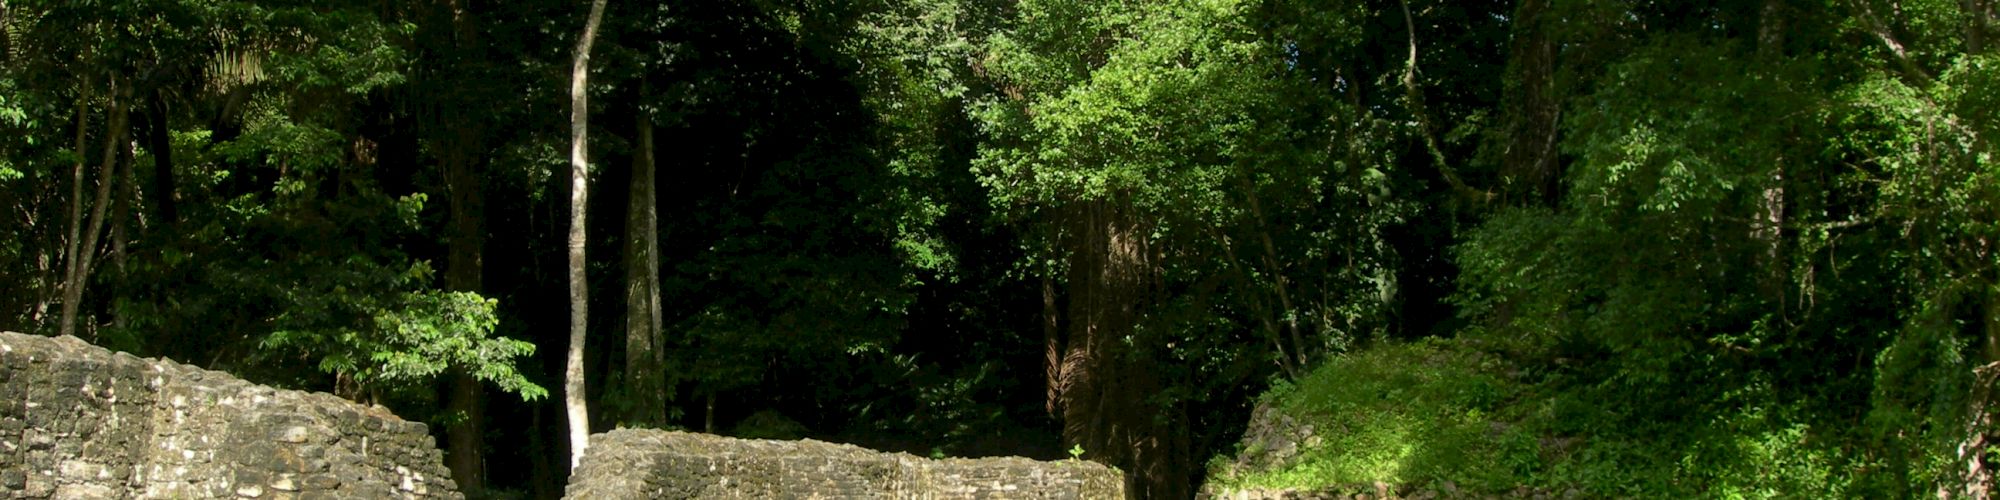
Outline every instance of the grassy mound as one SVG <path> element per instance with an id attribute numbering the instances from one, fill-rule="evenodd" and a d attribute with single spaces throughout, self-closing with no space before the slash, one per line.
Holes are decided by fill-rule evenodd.
<path id="1" fill-rule="evenodd" d="M 1870 465 L 1849 460 L 1817 438 L 1809 425 L 1786 420 L 1752 393 L 1663 419 L 1657 411 L 1661 401 L 1636 401 L 1653 395 L 1606 380 L 1511 362 L 1503 356 L 1480 349 L 1477 340 L 1428 340 L 1414 343 L 1385 343 L 1332 359 L 1294 384 L 1279 384 L 1263 396 L 1263 408 L 1236 457 L 1217 457 L 1209 462 L 1210 490 L 1224 493 L 1243 490 L 1350 491 L 1383 482 L 1401 491 L 1426 491 L 1477 496 L 1690 497 L 1712 498 L 1847 497 L 1871 490 L 1849 479 Z M 1291 442 L 1272 443 L 1253 434 L 1272 426 L 1289 427 Z"/>

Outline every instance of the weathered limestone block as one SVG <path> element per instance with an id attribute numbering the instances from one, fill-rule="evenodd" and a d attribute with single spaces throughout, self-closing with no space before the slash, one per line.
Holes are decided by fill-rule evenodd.
<path id="1" fill-rule="evenodd" d="M 901 453 L 882 453 L 855 446 L 807 440 L 799 441 L 745 440 L 702 434 L 653 430 L 623 429 L 591 436 L 591 445 L 579 468 L 572 474 L 566 497 L 578 499 L 741 498 L 1048 499 L 1123 499 L 1123 480 L 1118 472 L 1096 463 L 1077 461 L 1042 462 L 1019 458 L 931 460 Z"/>
<path id="2" fill-rule="evenodd" d="M 460 498 L 425 425 L 401 420 L 380 407 L 365 407 L 330 395 L 263 387 L 223 374 L 165 360 L 145 359 L 92 346 L 73 337 L 53 338 L 0 331 L 0 498 Z"/>

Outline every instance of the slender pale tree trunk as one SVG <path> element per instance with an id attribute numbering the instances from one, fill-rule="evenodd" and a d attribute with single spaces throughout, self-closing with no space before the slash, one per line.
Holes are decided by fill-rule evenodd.
<path id="1" fill-rule="evenodd" d="M 651 118 L 641 110 L 637 120 L 638 149 L 634 159 L 626 233 L 627 275 L 627 349 L 625 373 L 631 388 L 632 406 L 626 421 L 635 426 L 656 428 L 666 423 L 662 309 L 659 286 L 659 268 L 656 169 Z"/>
<path id="2" fill-rule="evenodd" d="M 578 42 L 572 71 L 571 100 L 571 214 L 568 238 L 568 279 L 570 290 L 571 328 L 565 368 L 565 406 L 568 419 L 571 470 L 578 466 L 588 446 L 589 422 L 585 390 L 584 352 L 587 322 L 586 237 L 587 184 L 588 174 L 587 147 L 588 119 L 587 77 L 591 47 L 606 6 L 606 0 L 593 0 L 585 28 Z"/>
<path id="3" fill-rule="evenodd" d="M 118 155 L 118 144 L 123 141 L 127 123 L 123 97 L 130 92 L 120 86 L 119 80 L 113 76 L 107 98 L 107 111 L 110 117 L 107 123 L 103 161 L 89 223 L 82 236 L 81 245 L 72 237 L 70 270 L 65 290 L 60 331 L 64 335 L 74 335 L 81 301 L 86 283 L 91 272 L 96 248 L 106 222 L 106 214 L 112 193 L 112 185 L 116 182 L 115 167 Z M 73 190 L 79 198 L 72 201 L 72 217 L 81 216 L 80 197 L 82 175 L 77 177 L 78 184 Z M 84 144 L 80 131 L 78 145 Z M 76 226 L 72 225 L 72 235 L 76 233 Z"/>

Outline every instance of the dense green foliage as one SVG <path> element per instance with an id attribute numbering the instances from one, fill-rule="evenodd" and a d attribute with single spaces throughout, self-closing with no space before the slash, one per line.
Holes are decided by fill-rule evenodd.
<path id="1" fill-rule="evenodd" d="M 1320 486 L 1376 481 L 1434 483 L 1444 481 L 1491 492 L 1576 489 L 1590 496 L 1833 497 L 1984 496 L 1991 487 L 1991 391 L 2000 331 L 1992 208 L 2000 181 L 1988 125 L 1996 114 L 1985 87 L 1995 68 L 1979 39 L 1990 35 L 1991 6 L 1974 2 L 1889 5 L 1767 3 L 1669 9 L 1552 3 L 1549 13 L 1597 22 L 1540 28 L 1572 47 L 1557 58 L 1562 173 L 1553 203 L 1511 204 L 1490 209 L 1451 254 L 1462 269 L 1454 301 L 1470 324 L 1450 347 L 1484 356 L 1431 358 L 1463 374 L 1381 384 L 1322 372 L 1272 396 L 1296 414 L 1311 415 L 1363 438 L 1398 435 L 1411 426 L 1435 430 L 1390 444 L 1389 456 L 1335 443 L 1285 468 L 1226 475 L 1246 485 Z M 1389 366 L 1421 366 L 1397 346 L 1358 354 L 1322 368 L 1364 374 Z M 1523 389 L 1496 407 L 1425 396 L 1482 391 L 1495 376 Z M 1485 467 L 1448 467 L 1442 474 L 1426 456 L 1461 456 L 1517 469 L 1497 478 Z M 1383 398 L 1398 400 L 1408 408 L 1343 410 Z M 1450 437 L 1489 425 L 1488 435 L 1460 443 Z"/>
<path id="2" fill-rule="evenodd" d="M 589 1 L 0 0 L 0 328 L 59 335 L 387 405 L 448 435 L 451 465 L 466 491 L 557 495 L 565 473 L 562 411 L 551 403 L 568 331 L 566 243 L 571 208 L 588 209 L 586 370 L 591 429 L 653 424 L 766 437 L 819 437 L 932 455 L 1076 456 L 1120 466 L 1138 497 L 1185 498 L 1201 485 L 1330 488 L 1380 481 L 1496 493 L 1574 490 L 1592 496 L 1982 496 L 1992 488 L 2000 365 L 2000 145 L 2000 3 L 1992 0 L 1521 1 L 1338 0 L 896 0 L 609 3 L 589 66 L 589 206 L 569 207 L 569 72 Z M 1319 425 L 1321 441 L 1291 462 L 1251 471 L 1224 465 L 1258 401 Z M 660 330 L 656 358 L 637 345 L 648 327 Z M 657 293 L 657 313 L 632 305 Z"/>

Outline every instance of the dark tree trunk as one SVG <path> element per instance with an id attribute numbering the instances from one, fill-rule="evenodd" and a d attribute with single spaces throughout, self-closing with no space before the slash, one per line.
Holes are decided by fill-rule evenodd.
<path id="1" fill-rule="evenodd" d="M 535 498 L 542 499 L 560 498 L 564 488 L 565 469 L 558 468 L 551 459 L 554 452 L 548 438 L 551 432 L 560 434 L 562 429 L 545 425 L 544 415 L 550 405 L 538 402 L 531 403 L 530 422 L 531 431 L 528 437 L 528 449 L 530 460 L 530 474 Z"/>
<path id="2" fill-rule="evenodd" d="M 61 335 L 74 335 L 84 291 L 92 271 L 96 249 L 106 224 L 107 209 L 111 202 L 113 185 L 116 181 L 115 166 L 119 155 L 117 145 L 123 141 L 128 128 L 128 115 L 124 106 L 130 93 L 117 78 L 112 77 L 106 106 L 109 119 L 106 125 L 99 181 L 87 228 L 83 230 L 80 243 L 72 239 L 69 272 L 66 282 L 60 329 Z M 81 199 L 73 200 L 72 209 L 73 219 L 81 215 Z M 78 185 L 74 190 L 80 194 L 83 177 L 80 163 L 76 177 Z M 79 148 L 84 144 L 84 134 L 80 129 L 78 140 Z M 72 235 L 76 234 L 77 225 L 73 220 Z M 79 119 L 80 128 L 84 123 Z"/>
<path id="3" fill-rule="evenodd" d="M 76 158 L 73 169 L 69 209 L 68 232 L 65 241 L 63 284 L 61 288 L 62 299 L 58 321 L 58 331 L 61 336 L 73 335 L 76 306 L 70 298 L 71 289 L 77 286 L 76 277 L 78 271 L 79 255 L 82 251 L 82 229 L 85 223 L 84 214 L 84 187 L 86 183 L 86 165 L 88 161 L 88 105 L 91 95 L 90 82 L 86 79 L 81 83 L 76 105 L 76 118 L 74 151 Z"/>
<path id="4" fill-rule="evenodd" d="M 1064 244 L 1068 252 L 1069 332 L 1060 367 L 1064 442 L 1084 448 L 1086 457 L 1126 469 L 1129 494 L 1136 498 L 1187 498 L 1192 496 L 1187 440 L 1177 403 L 1164 408 L 1150 398 L 1165 388 L 1155 371 L 1155 344 L 1159 343 L 1141 324 L 1158 282 L 1147 230 L 1129 201 L 1084 201 L 1072 204 Z"/>
<path id="5" fill-rule="evenodd" d="M 481 292 L 483 285 L 484 199 L 480 176 L 472 152 L 476 137 L 468 128 L 471 124 L 458 124 L 458 142 L 447 147 L 444 169 L 450 204 L 446 285 L 450 291 Z M 463 369 L 453 369 L 449 377 L 447 409 L 462 417 L 447 427 L 447 465 L 461 491 L 479 493 L 484 487 L 483 446 L 484 408 L 484 388 L 480 381 Z"/>
<path id="6" fill-rule="evenodd" d="M 1758 204 L 1758 226 L 1756 236 L 1764 246 L 1764 273 L 1762 285 L 1764 293 L 1777 298 L 1781 314 L 1786 314 L 1787 305 L 1783 290 L 1791 279 L 1784 255 L 1784 186 L 1786 180 L 1783 156 L 1772 158 L 1772 167 Z M 1784 32 L 1786 17 L 1783 0 L 1764 0 L 1764 5 L 1758 17 L 1758 57 L 1774 64 L 1784 57 Z"/>
<path id="7" fill-rule="evenodd" d="M 175 192 L 175 179 L 173 167 L 170 120 L 163 89 L 155 89 L 148 93 L 148 123 L 147 146 L 154 161 L 153 193 L 150 198 L 158 209 L 159 219 L 157 223 L 164 227 L 171 227 L 179 220 Z"/>
<path id="8" fill-rule="evenodd" d="M 449 54 L 437 70 L 449 84 L 433 87 L 439 94 L 425 98 L 434 107 L 430 117 L 435 128 L 429 135 L 439 156 L 449 203 L 447 238 L 446 289 L 456 292 L 484 293 L 485 194 L 483 180 L 483 153 L 486 148 L 480 114 L 470 109 L 475 101 L 464 96 L 479 87 L 477 27 L 465 1 L 445 1 L 443 17 L 448 17 L 451 30 L 436 46 Z M 485 386 L 472 374 L 456 366 L 443 378 L 446 410 L 458 417 L 446 426 L 446 462 L 460 490 L 472 495 L 482 494 L 485 488 L 484 430 L 486 421 Z M 356 151 L 370 156 L 372 152 Z"/>
<path id="9" fill-rule="evenodd" d="M 1545 18 L 1549 5 L 1549 0 L 1524 0 L 1515 10 L 1508 74 L 1502 102 L 1504 148 L 1502 158 L 1503 185 L 1510 202 L 1553 207 L 1559 202 L 1560 176 L 1556 145 L 1559 139 L 1560 104 L 1555 94 L 1554 81 L 1557 46 L 1549 31 Z"/>
<path id="10" fill-rule="evenodd" d="M 627 422 L 634 426 L 657 428 L 666 424 L 666 391 L 662 307 L 659 286 L 659 265 L 656 172 L 651 118 L 641 111 L 637 120 L 637 145 L 632 174 L 626 232 L 627 306 L 626 322 L 627 326 L 626 380 L 630 384 L 631 404 Z"/>
<path id="11" fill-rule="evenodd" d="M 1052 269 L 1045 269 L 1041 284 L 1042 300 L 1042 325 L 1044 332 L 1044 351 L 1046 396 L 1045 407 L 1048 414 L 1052 417 L 1058 416 L 1063 390 L 1062 382 L 1064 347 L 1061 336 L 1058 300 Z"/>
<path id="12" fill-rule="evenodd" d="M 1786 217 L 1786 178 L 1785 157 L 1771 158 L 1772 166 L 1759 195 L 1757 213 L 1753 224 L 1752 237 L 1764 247 L 1759 257 L 1763 271 L 1758 283 L 1762 293 L 1778 300 L 1781 315 L 1786 313 L 1788 307 L 1784 292 L 1790 279 L 1784 252 L 1783 227 Z M 1765 0 L 1759 12 L 1758 46 L 1758 58 L 1773 64 L 1777 64 L 1784 54 L 1786 15 L 1782 0 Z"/>
<path id="13" fill-rule="evenodd" d="M 1245 179 L 1241 184 L 1258 232 L 1258 236 L 1264 250 L 1263 259 L 1267 272 L 1271 277 L 1273 290 L 1278 302 L 1279 307 L 1274 318 L 1266 320 L 1275 326 L 1275 321 L 1282 320 L 1292 344 L 1290 359 L 1280 364 L 1289 372 L 1296 372 L 1301 367 L 1309 366 L 1310 353 L 1298 326 L 1296 312 L 1290 296 L 1288 279 L 1277 253 L 1275 241 L 1271 236 L 1271 223 L 1266 217 L 1254 187 Z M 1277 353 L 1281 356 L 1287 356 L 1286 350 L 1281 348 Z M 1296 377 L 1298 373 L 1287 374 Z"/>
<path id="14" fill-rule="evenodd" d="M 139 199 L 134 171 L 135 152 L 131 140 L 120 140 L 116 145 L 116 161 L 111 172 L 114 192 L 111 202 L 109 257 L 114 278 L 125 275 L 130 237 L 135 225 L 144 221 L 140 215 Z M 116 308 L 112 307 L 108 311 L 111 327 L 114 331 L 126 327 L 122 317 Z M 108 291 L 112 298 L 111 303 L 115 304 L 124 291 L 119 279 L 112 279 Z"/>

